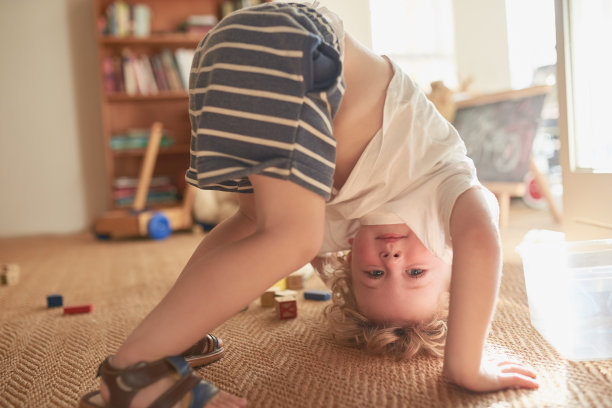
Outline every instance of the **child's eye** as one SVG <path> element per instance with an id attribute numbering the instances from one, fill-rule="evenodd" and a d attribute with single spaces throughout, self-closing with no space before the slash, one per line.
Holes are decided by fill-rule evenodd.
<path id="1" fill-rule="evenodd" d="M 384 271 L 382 270 L 373 270 L 369 271 L 365 271 L 367 275 L 368 275 L 372 278 L 379 278 L 383 276 L 384 275 Z"/>
<path id="2" fill-rule="evenodd" d="M 408 273 L 411 278 L 419 278 L 423 276 L 425 272 L 425 270 L 421 269 L 410 269 L 406 271 L 408 272 Z"/>

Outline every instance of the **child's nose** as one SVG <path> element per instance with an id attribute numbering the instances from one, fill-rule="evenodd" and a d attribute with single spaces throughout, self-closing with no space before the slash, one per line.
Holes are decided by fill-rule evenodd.
<path id="1" fill-rule="evenodd" d="M 387 261 L 399 259 L 403 253 L 399 250 L 390 250 L 388 251 L 382 251 L 380 255 L 383 261 Z"/>

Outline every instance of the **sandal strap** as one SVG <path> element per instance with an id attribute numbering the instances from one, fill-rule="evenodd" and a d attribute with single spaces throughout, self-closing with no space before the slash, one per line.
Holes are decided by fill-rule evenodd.
<path id="1" fill-rule="evenodd" d="M 98 367 L 98 374 L 109 388 L 110 394 L 110 406 L 117 407 L 128 407 L 134 397 L 140 390 L 177 371 L 175 366 L 166 359 L 163 359 L 148 363 L 142 362 L 135 364 L 124 369 L 119 369 L 112 366 L 110 362 L 111 357 L 109 357 Z M 182 376 L 185 374 L 178 373 Z"/>
<path id="2" fill-rule="evenodd" d="M 188 349 L 181 354 L 183 356 L 188 356 L 202 354 L 205 345 L 207 345 L 207 349 L 206 353 L 213 352 L 219 348 L 219 343 L 218 339 L 214 334 L 208 334 L 205 336 Z"/>
<path id="3" fill-rule="evenodd" d="M 166 408 L 174 405 L 183 399 L 189 393 L 191 393 L 189 408 L 201 408 L 215 395 L 219 392 L 218 388 L 210 383 L 203 381 L 192 372 L 188 364 L 183 358 L 177 356 L 165 359 L 172 364 L 181 378 L 175 382 L 172 386 L 150 405 L 150 408 Z"/>

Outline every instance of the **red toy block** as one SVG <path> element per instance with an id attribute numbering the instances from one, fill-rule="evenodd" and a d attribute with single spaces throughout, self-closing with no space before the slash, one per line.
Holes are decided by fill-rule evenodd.
<path id="1" fill-rule="evenodd" d="M 65 306 L 63 310 L 65 315 L 66 314 L 71 314 L 88 313 L 92 311 L 93 309 L 93 305 L 91 304 L 84 304 L 82 305 Z"/>
<path id="2" fill-rule="evenodd" d="M 289 319 L 297 317 L 297 299 L 293 296 L 287 296 L 285 297 L 279 297 L 275 298 L 276 311 L 280 319 Z"/>

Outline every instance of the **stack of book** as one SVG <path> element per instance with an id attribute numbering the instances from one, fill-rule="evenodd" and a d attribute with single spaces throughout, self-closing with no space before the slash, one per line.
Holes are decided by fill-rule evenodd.
<path id="1" fill-rule="evenodd" d="M 149 95 L 161 92 L 176 91 L 182 92 L 188 90 L 189 74 L 194 53 L 193 49 L 179 48 L 173 51 L 167 48 L 162 50 L 159 54 L 150 56 L 142 54 L 140 55 L 133 52 L 128 48 L 124 48 L 121 55 L 107 56 L 102 59 L 102 70 L 104 74 L 104 87 L 106 93 L 124 92 L 133 95 Z"/>
<path id="2" fill-rule="evenodd" d="M 214 15 L 190 15 L 184 23 L 180 26 L 179 31 L 183 32 L 187 34 L 197 34 L 203 36 L 215 26 L 218 22 L 218 18 Z"/>
<path id="3" fill-rule="evenodd" d="M 147 196 L 147 205 L 171 205 L 179 202 L 179 198 L 176 186 L 172 184 L 170 176 L 158 176 L 152 178 Z M 114 180 L 113 187 L 113 198 L 117 207 L 127 207 L 132 206 L 138 184 L 138 178 L 128 177 L 120 177 Z"/>
<path id="4" fill-rule="evenodd" d="M 147 146 L 150 134 L 150 129 L 137 129 L 129 129 L 125 132 L 112 135 L 110 143 L 112 151 L 113 150 L 142 149 Z M 166 129 L 164 129 L 161 137 L 160 147 L 168 147 L 174 145 L 174 140 L 171 138 Z"/>
<path id="5" fill-rule="evenodd" d="M 115 1 L 108 6 L 106 10 L 106 14 L 100 24 L 102 34 L 120 37 L 132 36 L 132 35 L 141 37 L 150 35 L 151 13 L 149 6 L 142 4 L 129 4 L 124 1 Z"/>

